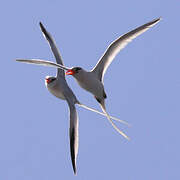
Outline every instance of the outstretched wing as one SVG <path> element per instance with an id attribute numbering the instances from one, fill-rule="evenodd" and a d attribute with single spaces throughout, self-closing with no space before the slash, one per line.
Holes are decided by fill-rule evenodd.
<path id="1" fill-rule="evenodd" d="M 65 70 L 70 70 L 70 68 L 68 68 L 62 65 L 56 63 L 52 63 L 54 62 L 38 59 L 16 59 L 16 61 L 30 64 L 33 64 L 45 66 L 59 68 Z"/>
<path id="2" fill-rule="evenodd" d="M 121 36 L 113 42 L 110 45 L 107 49 L 104 54 L 100 59 L 96 65 L 92 70 L 94 72 L 98 75 L 98 77 L 102 82 L 105 73 L 108 67 L 111 63 L 115 57 L 120 51 L 122 49 L 130 42 L 135 38 L 146 31 L 151 27 L 158 23 L 159 22 L 161 18 L 158 18 L 135 29 Z"/>
<path id="3" fill-rule="evenodd" d="M 45 37 L 49 43 L 49 44 L 54 55 L 56 59 L 57 64 L 63 65 L 63 62 L 60 54 L 56 46 L 55 42 L 52 37 L 50 33 L 48 32 L 47 31 L 41 22 L 39 24 L 42 32 Z M 64 77 L 65 79 L 65 74 L 64 70 L 58 68 L 57 77 L 60 76 Z"/>
<path id="4" fill-rule="evenodd" d="M 78 116 L 75 105 L 67 96 L 66 98 L 67 102 L 68 102 L 70 114 L 70 126 L 69 133 L 70 143 L 70 147 L 71 159 L 74 172 L 76 175 L 76 162 L 78 151 L 78 138 L 79 140 L 78 135 Z"/>

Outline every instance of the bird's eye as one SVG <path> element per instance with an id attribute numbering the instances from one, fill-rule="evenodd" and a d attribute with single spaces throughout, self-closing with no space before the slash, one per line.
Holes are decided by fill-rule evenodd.
<path id="1" fill-rule="evenodd" d="M 56 78 L 53 78 L 49 81 L 53 82 Z"/>
<path id="2" fill-rule="evenodd" d="M 56 78 L 47 78 L 46 81 L 48 84 L 53 82 Z"/>
<path id="3" fill-rule="evenodd" d="M 76 70 L 77 72 L 82 69 L 79 67 L 77 67 Z"/>

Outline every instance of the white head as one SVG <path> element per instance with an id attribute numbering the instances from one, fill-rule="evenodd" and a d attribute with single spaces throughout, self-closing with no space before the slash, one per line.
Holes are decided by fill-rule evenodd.
<path id="1" fill-rule="evenodd" d="M 46 76 L 45 78 L 45 82 L 46 86 L 52 87 L 53 86 L 56 84 L 56 77 L 50 76 Z"/>

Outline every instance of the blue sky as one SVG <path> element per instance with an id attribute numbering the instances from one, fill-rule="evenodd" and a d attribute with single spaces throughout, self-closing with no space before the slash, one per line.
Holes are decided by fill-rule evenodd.
<path id="1" fill-rule="evenodd" d="M 84 179 L 88 180 L 93 179 L 144 179 L 148 180 L 157 179 L 167 180 L 172 179 L 180 179 L 179 171 L 180 151 L 179 131 L 180 123 L 180 65 L 179 46 L 180 42 L 179 1 L 167 1 L 157 0 L 145 1 L 141 0 L 131 1 L 120 1 L 113 0 L 105 2 L 101 0 L 81 1 L 34 0 L 28 1 L 18 0 L 14 1 L 6 0 L 1 3 L 0 11 L 1 23 L 1 91 L 0 95 L 1 103 L 0 142 L 0 179 L 7 180 L 35 180 Z M 161 22 L 137 38 L 124 49 L 119 54 L 109 68 L 104 79 L 105 89 L 108 97 L 106 101 L 107 109 L 110 114 L 121 118 L 132 124 L 131 128 L 115 123 L 132 138 L 129 142 L 117 133 L 109 123 L 107 119 L 101 116 L 77 107 L 79 115 L 80 127 L 80 143 L 77 164 L 77 177 L 73 175 L 70 158 L 68 132 L 69 125 L 68 112 L 68 107 L 65 101 L 60 100 L 54 97 L 49 93 L 44 84 L 44 76 L 49 75 L 54 75 L 56 70 L 51 68 L 22 64 L 15 62 L 15 58 L 40 58 L 54 61 L 54 58 L 45 39 L 41 33 L 38 23 L 42 21 L 47 29 L 54 36 L 66 66 L 80 66 L 90 70 L 96 63 L 109 44 L 120 35 L 159 16 L 163 18 Z M 92 95 L 80 88 L 72 77 L 68 77 L 68 83 L 82 103 L 101 110 Z"/>

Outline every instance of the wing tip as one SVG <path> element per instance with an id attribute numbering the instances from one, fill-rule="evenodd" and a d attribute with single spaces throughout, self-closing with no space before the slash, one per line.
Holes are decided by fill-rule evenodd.
<path id="1" fill-rule="evenodd" d="M 26 60 L 22 59 L 15 59 L 15 61 L 20 62 L 26 62 Z"/>
<path id="2" fill-rule="evenodd" d="M 161 16 L 155 19 L 154 20 L 154 21 L 158 21 L 162 20 L 162 17 Z"/>
<path id="3" fill-rule="evenodd" d="M 159 21 L 163 19 L 161 15 L 158 19 L 159 19 Z"/>
<path id="4" fill-rule="evenodd" d="M 71 158 L 72 164 L 74 175 L 78 174 L 77 173 L 76 162 L 76 157 L 75 159 L 74 154 L 71 154 Z"/>
<path id="5" fill-rule="evenodd" d="M 162 17 L 158 17 L 160 18 L 157 18 L 151 21 L 150 23 L 151 25 L 149 26 L 154 26 L 156 24 L 161 20 L 162 20 Z"/>
<path id="6" fill-rule="evenodd" d="M 41 21 L 39 23 L 40 28 L 43 33 L 46 32 L 45 28 Z"/>
<path id="7" fill-rule="evenodd" d="M 39 23 L 40 27 L 43 26 L 41 20 Z"/>
<path id="8" fill-rule="evenodd" d="M 77 175 L 76 166 L 76 164 L 74 164 L 73 167 L 74 175 Z"/>
<path id="9" fill-rule="evenodd" d="M 75 143 L 75 134 L 74 129 L 73 127 L 70 137 L 70 148 L 71 158 L 73 170 L 75 175 L 76 175 L 77 171 L 76 170 L 76 154 L 74 145 Z"/>
<path id="10" fill-rule="evenodd" d="M 41 30 L 46 39 L 50 39 L 50 35 L 49 34 L 44 26 L 40 20 L 39 25 Z"/>

